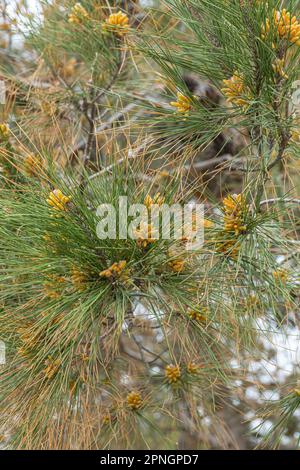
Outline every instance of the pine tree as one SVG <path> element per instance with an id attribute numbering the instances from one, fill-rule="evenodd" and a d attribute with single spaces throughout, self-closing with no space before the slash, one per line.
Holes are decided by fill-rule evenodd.
<path id="1" fill-rule="evenodd" d="M 220 0 L 164 0 L 149 7 L 137 1 L 41 1 L 38 15 L 23 1 L 14 12 L 3 6 L 1 29 L 1 77 L 6 89 L 5 104 L 1 106 L 0 140 L 1 198 L 0 338 L 6 345 L 6 364 L 0 367 L 1 439 L 8 449 L 221 448 L 285 447 L 283 436 L 289 436 L 288 446 L 295 448 L 299 445 L 296 428 L 300 402 L 297 364 L 292 367 L 282 383 L 277 383 L 275 373 L 270 387 L 252 372 L 253 364 L 268 365 L 271 343 L 278 334 L 285 338 L 300 332 L 297 302 L 299 295 L 298 231 L 299 107 L 297 92 L 300 68 L 300 6 L 298 1 Z M 120 198 L 126 198 L 129 205 L 142 204 L 147 215 L 168 205 L 204 203 L 204 245 L 189 251 L 193 228 L 180 223 L 183 236 L 164 240 L 150 223 L 135 227 L 135 238 L 99 238 L 100 205 L 115 207 L 118 221 L 121 213 Z M 249 400 L 249 385 L 263 391 L 263 400 Z"/>

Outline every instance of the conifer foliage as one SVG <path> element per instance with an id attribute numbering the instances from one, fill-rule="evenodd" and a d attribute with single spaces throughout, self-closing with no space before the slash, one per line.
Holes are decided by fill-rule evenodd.
<path id="1" fill-rule="evenodd" d="M 0 365 L 0 446 L 11 449 L 107 449 L 241 448 L 298 446 L 300 398 L 298 364 L 292 364 L 283 380 L 276 376 L 276 350 L 271 358 L 270 347 L 277 339 L 299 336 L 299 138 L 300 6 L 299 1 L 221 0 L 163 0 L 155 2 L 87 0 L 77 1 L 41 0 L 35 12 L 27 1 L 16 2 L 15 9 L 2 1 L 0 28 L 1 82 L 5 89 L 0 111 L 0 236 L 0 338 L 5 345 L 5 364 Z M 122 224 L 120 199 L 144 206 L 147 215 L 168 205 L 204 205 L 204 243 L 195 250 L 187 250 L 195 220 L 181 238 L 166 239 L 157 234 L 151 222 L 135 226 L 135 237 L 99 237 L 99 205 L 115 207 L 117 229 Z M 273 375 L 270 383 L 253 373 L 255 363 Z M 257 400 L 250 397 L 249 387 L 260 396 Z M 126 230 L 133 220 L 126 219 Z"/>

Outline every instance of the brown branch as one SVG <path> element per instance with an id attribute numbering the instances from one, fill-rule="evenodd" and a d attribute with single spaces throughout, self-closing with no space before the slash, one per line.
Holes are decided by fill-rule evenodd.
<path id="1" fill-rule="evenodd" d="M 93 105 L 97 103 L 101 99 L 103 95 L 109 91 L 119 76 L 123 69 L 126 59 L 127 54 L 127 50 L 125 49 L 121 55 L 120 57 L 120 61 L 119 62 L 116 70 L 111 78 L 110 82 L 106 85 L 106 87 L 97 94 L 94 98 L 90 104 Z"/>
<path id="2" fill-rule="evenodd" d="M 260 202 L 260 204 L 261 206 L 267 204 L 273 204 L 278 202 L 285 203 L 300 204 L 300 199 L 292 198 L 285 199 L 279 198 L 274 198 L 270 199 L 267 199 Z"/>
<path id="3" fill-rule="evenodd" d="M 127 156 L 122 158 L 118 160 L 112 164 L 104 168 L 100 171 L 90 176 L 89 179 L 90 181 L 110 171 L 117 166 L 129 160 L 135 159 L 139 156 L 141 151 L 144 150 L 147 145 L 149 145 L 152 140 L 152 138 L 147 138 L 146 140 L 135 149 L 131 151 L 129 151 Z"/>

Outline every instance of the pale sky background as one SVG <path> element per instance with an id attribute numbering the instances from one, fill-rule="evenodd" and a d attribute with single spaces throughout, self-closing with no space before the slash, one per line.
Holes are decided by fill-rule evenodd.
<path id="1" fill-rule="evenodd" d="M 264 336 L 262 340 L 266 350 L 274 349 L 276 351 L 275 355 L 271 361 L 262 360 L 250 362 L 248 379 L 254 379 L 253 373 L 259 371 L 260 380 L 262 384 L 272 383 L 274 381 L 279 384 L 284 382 L 287 377 L 295 370 L 300 374 L 300 338 L 299 329 L 290 327 L 285 328 L 285 332 L 281 332 L 274 327 L 274 331 L 270 332 L 267 340 Z M 256 386 L 249 386 L 246 393 L 248 398 L 260 401 L 262 397 L 259 394 Z M 29 0 L 30 12 L 35 13 L 40 11 L 40 0 Z M 10 0 L 8 9 L 8 13 L 12 14 L 14 10 L 15 0 Z M 263 397 L 264 399 L 273 400 L 279 398 L 274 391 L 272 396 Z M 144 0 L 140 3 L 151 6 L 153 0 Z M 253 427 L 260 424 L 258 419 L 254 419 L 252 423 Z M 270 329 L 267 324 L 260 325 L 262 329 Z M 238 368 L 238 363 L 233 361 L 232 366 Z M 266 428 L 268 427 L 268 423 L 266 423 Z M 252 415 L 247 418 L 251 419 Z"/>

